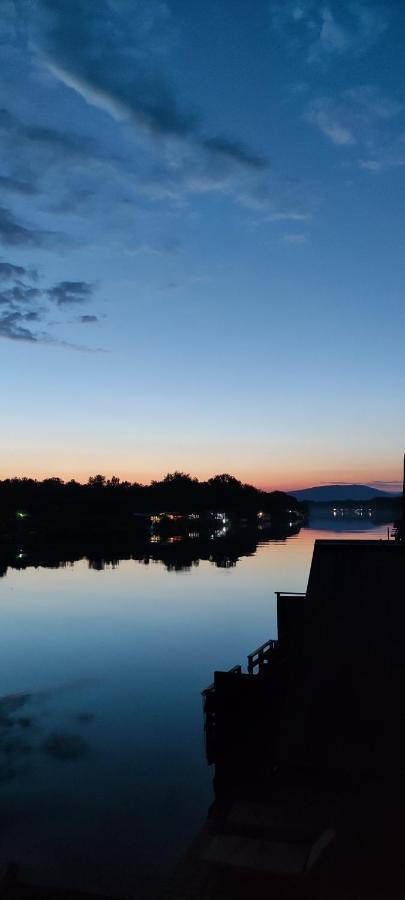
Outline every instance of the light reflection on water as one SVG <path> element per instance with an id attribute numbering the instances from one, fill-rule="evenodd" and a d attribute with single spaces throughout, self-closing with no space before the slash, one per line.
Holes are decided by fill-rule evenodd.
<path id="1" fill-rule="evenodd" d="M 147 565 L 128 559 L 98 572 L 84 560 L 66 568 L 9 570 L 0 583 L 0 679 L 2 696 L 22 695 L 0 702 L 0 812 L 2 827 L 2 861 L 19 861 L 33 881 L 65 884 L 125 897 L 134 892 L 152 898 L 160 880 L 187 845 L 206 815 L 211 798 L 211 773 L 204 760 L 200 692 L 212 679 L 213 669 L 227 668 L 246 660 L 246 654 L 276 634 L 275 590 L 305 591 L 315 537 L 387 537 L 387 525 L 364 529 L 363 522 L 349 523 L 354 531 L 331 531 L 330 522 L 319 522 L 287 540 L 259 544 L 254 555 L 241 557 L 234 568 L 218 568 L 206 559 L 186 571 L 168 571 L 160 561 Z"/>

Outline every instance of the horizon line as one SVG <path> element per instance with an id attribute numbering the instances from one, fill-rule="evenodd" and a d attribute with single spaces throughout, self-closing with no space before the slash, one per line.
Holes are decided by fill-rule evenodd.
<path id="1" fill-rule="evenodd" d="M 244 481 L 236 476 L 229 472 L 219 472 L 201 479 L 197 476 L 178 470 L 169 472 L 159 478 L 150 478 L 149 482 L 133 480 L 113 474 L 109 477 L 103 473 L 90 474 L 84 481 L 72 475 L 64 477 L 57 475 L 0 475 L 0 482 L 15 479 L 42 482 L 48 480 L 58 479 L 64 484 L 74 481 L 83 486 L 88 485 L 89 479 L 101 475 L 108 481 L 117 476 L 121 483 L 126 482 L 132 485 L 135 484 L 145 487 L 149 486 L 155 481 L 161 484 L 168 475 L 183 474 L 199 483 L 206 483 L 211 479 L 222 475 L 226 475 L 237 480 L 243 485 L 249 485 L 257 490 L 269 493 L 274 492 L 280 492 L 292 495 L 305 490 L 311 490 L 323 487 L 346 487 L 364 486 L 391 493 L 401 493 L 403 488 L 403 482 L 399 480 L 388 480 L 378 479 L 367 481 L 326 481 L 318 482 L 298 488 L 291 488 L 255 485 L 248 481 Z"/>

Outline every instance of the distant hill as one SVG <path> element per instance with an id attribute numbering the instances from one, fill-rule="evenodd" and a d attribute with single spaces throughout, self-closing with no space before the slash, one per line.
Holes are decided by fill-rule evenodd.
<path id="1" fill-rule="evenodd" d="M 316 486 L 296 491 L 289 491 L 290 495 L 294 496 L 298 501 L 319 502 L 327 502 L 331 501 L 342 502 L 347 500 L 356 501 L 366 501 L 377 498 L 384 499 L 392 499 L 400 495 L 376 489 L 364 484 L 332 484 L 328 485 Z"/>

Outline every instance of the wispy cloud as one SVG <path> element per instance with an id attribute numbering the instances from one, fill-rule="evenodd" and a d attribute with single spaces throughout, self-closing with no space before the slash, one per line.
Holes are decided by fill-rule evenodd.
<path id="1" fill-rule="evenodd" d="M 337 0 L 332 0 L 323 4 L 316 0 L 274 0 L 270 4 L 270 11 L 274 27 L 282 34 L 289 45 L 295 48 L 302 47 L 310 63 L 323 62 L 350 53 L 358 54 L 366 52 L 378 41 L 389 26 L 389 14 L 380 7 L 355 0 L 344 4 Z"/>
<path id="2" fill-rule="evenodd" d="M 77 134 L 37 121 L 38 110 L 34 111 L 34 121 L 24 121 L 23 115 L 0 109 L 0 121 L 2 165 L 10 197 L 24 192 L 35 211 L 39 203 L 51 214 L 64 213 L 67 232 L 70 216 L 80 215 L 92 220 L 97 231 L 102 232 L 100 210 L 108 208 L 111 218 L 109 235 L 116 224 L 121 231 L 131 204 L 161 206 L 165 202 L 178 209 L 205 194 L 218 194 L 240 206 L 266 213 L 286 213 L 286 207 L 280 199 L 280 186 L 267 158 L 252 146 L 245 146 L 236 135 L 218 133 L 194 107 L 186 95 L 185 87 L 176 83 L 171 67 L 174 25 L 170 10 L 162 0 L 98 0 L 94 3 L 80 0 L 14 0 L 13 7 L 17 12 L 14 25 L 14 47 L 44 86 L 55 79 L 91 106 L 108 114 L 109 141 L 92 141 L 87 134 Z M 35 246 L 51 243 L 50 238 L 14 216 L 23 231 L 15 231 L 15 238 Z M 299 198 L 291 197 L 292 208 L 299 206 Z M 12 28 L 8 28 L 7 42 L 11 43 Z"/>
<path id="3" fill-rule="evenodd" d="M 322 133 L 335 145 L 348 148 L 357 145 L 360 149 L 360 166 L 376 172 L 381 166 L 378 158 L 383 152 L 386 156 L 388 146 L 395 140 L 391 124 L 405 109 L 405 105 L 396 98 L 388 96 L 374 85 L 363 84 L 344 91 L 335 96 L 324 96 L 316 98 L 308 104 L 304 115 L 307 121 L 317 126 Z"/>
<path id="4" fill-rule="evenodd" d="M 378 488 L 378 489 L 394 493 L 401 493 L 403 485 L 401 481 L 397 481 L 376 480 L 368 483 L 369 486 Z"/>
<path id="5" fill-rule="evenodd" d="M 373 173 L 377 173 L 381 171 L 383 167 L 381 161 L 374 159 L 359 159 L 359 167 Z"/>
<path id="6" fill-rule="evenodd" d="M 308 108 L 306 115 L 307 120 L 313 124 L 317 125 L 321 132 L 335 144 L 343 146 L 353 144 L 357 141 L 349 127 L 343 123 L 339 110 L 334 100 L 323 97 L 312 102 Z"/>
<path id="7" fill-rule="evenodd" d="M 371 84 L 363 84 L 344 91 L 341 95 L 343 102 L 357 110 L 363 121 L 382 120 L 389 120 L 394 118 L 400 114 L 405 108 L 404 102 L 400 102 L 396 98 L 390 97 L 385 94 L 377 87 Z"/>
<path id="8" fill-rule="evenodd" d="M 114 0 L 100 0 L 96 3 L 84 3 L 79 0 L 37 0 L 35 6 L 35 33 L 38 53 L 54 77 L 82 96 L 87 103 L 102 109 L 116 120 L 132 123 L 137 130 L 155 138 L 192 142 L 209 157 L 227 159 L 232 163 L 251 169 L 262 169 L 267 162 L 234 139 L 223 135 L 206 136 L 200 115 L 184 101 L 178 97 L 162 59 L 162 40 L 158 41 L 156 36 L 164 34 L 170 20 L 169 8 L 160 0 L 141 0 L 137 4 Z"/>
<path id="9" fill-rule="evenodd" d="M 58 5 L 51 0 L 38 0 L 35 11 L 39 17 L 37 35 L 40 51 L 51 72 L 68 86 L 80 94 L 89 104 L 100 107 L 118 120 L 127 119 L 139 127 L 158 136 L 181 136 L 189 134 L 196 128 L 198 118 L 195 111 L 183 108 L 176 98 L 164 73 L 158 72 L 157 61 L 159 54 L 152 50 L 153 68 L 148 65 L 149 54 L 157 31 L 165 28 L 169 15 L 168 9 L 164 3 L 156 2 L 133 4 L 100 0 L 96 3 L 84 3 L 79 0 L 59 0 Z M 144 26 L 148 17 L 148 27 Z"/>

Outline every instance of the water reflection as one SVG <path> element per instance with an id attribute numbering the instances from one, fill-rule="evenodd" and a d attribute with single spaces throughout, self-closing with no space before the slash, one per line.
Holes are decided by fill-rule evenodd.
<path id="1" fill-rule="evenodd" d="M 122 896 L 157 897 L 168 871 L 204 820 L 212 798 L 211 775 L 205 764 L 200 691 L 211 682 L 213 669 L 228 669 L 267 639 L 276 636 L 276 607 L 273 591 L 305 591 L 314 539 L 341 534 L 304 528 L 293 533 L 244 532 L 237 536 L 125 545 L 92 543 L 17 548 L 16 555 L 1 553 L 3 577 L 0 583 L 0 681 L 3 697 L 0 701 L 0 815 L 2 823 L 2 858 L 28 866 L 33 881 Z M 367 530 L 369 537 L 386 537 L 386 527 Z"/>
<path id="2" fill-rule="evenodd" d="M 37 567 L 60 568 L 73 565 L 80 560 L 87 559 L 90 568 L 101 572 L 106 566 L 116 568 L 124 560 L 133 560 L 147 566 L 152 562 L 161 562 L 168 571 L 186 571 L 198 565 L 201 560 L 206 560 L 220 568 L 230 568 L 236 565 L 240 558 L 254 555 L 259 544 L 265 541 L 284 541 L 300 533 L 300 526 L 292 524 L 285 528 L 260 528 L 231 531 L 224 527 L 204 537 L 196 533 L 185 535 L 171 535 L 164 538 L 153 534 L 144 541 L 127 541 L 120 536 L 119 542 L 98 537 L 97 540 L 52 542 L 48 541 L 46 546 L 38 546 L 33 542 L 17 549 L 3 547 L 0 551 L 0 577 L 6 575 L 9 568 L 22 569 L 33 566 Z"/>

